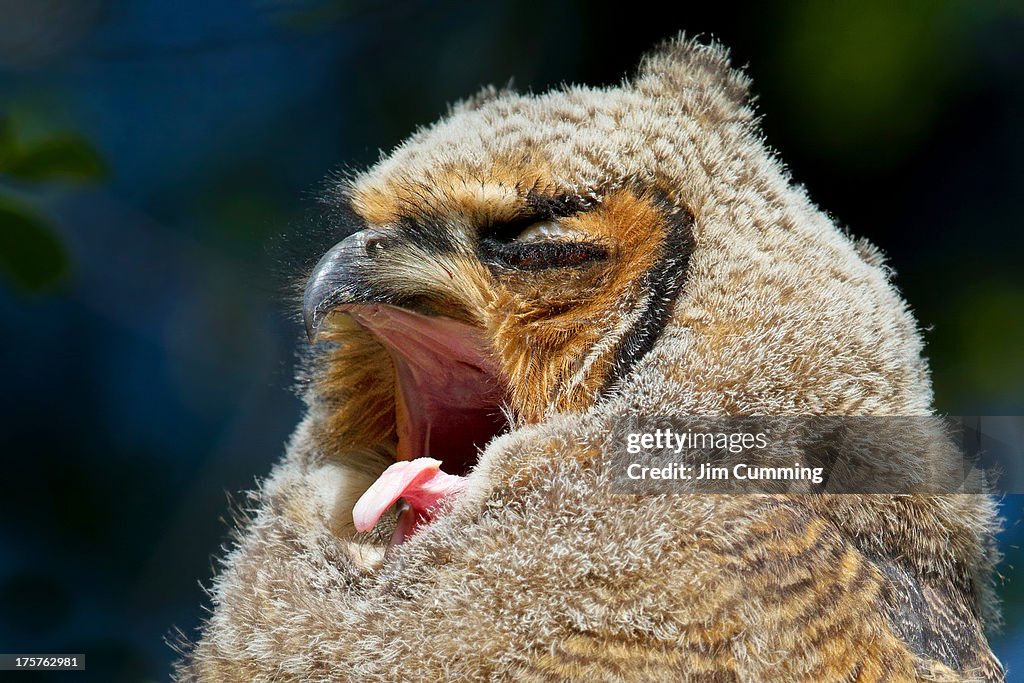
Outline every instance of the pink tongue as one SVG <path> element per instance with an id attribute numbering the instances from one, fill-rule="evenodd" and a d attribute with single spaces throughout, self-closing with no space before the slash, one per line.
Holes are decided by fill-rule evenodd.
<path id="1" fill-rule="evenodd" d="M 465 477 L 446 474 L 440 470 L 441 461 L 425 457 L 413 460 L 396 462 L 385 471 L 358 500 L 353 510 L 353 517 L 356 529 L 362 532 L 371 530 L 384 512 L 401 497 L 408 506 L 401 514 L 394 542 L 401 542 L 421 524 L 431 520 L 433 508 L 444 498 L 462 493 L 466 487 Z"/>

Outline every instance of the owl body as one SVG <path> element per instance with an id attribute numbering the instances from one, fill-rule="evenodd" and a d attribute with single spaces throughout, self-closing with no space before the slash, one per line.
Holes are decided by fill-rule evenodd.
<path id="1" fill-rule="evenodd" d="M 486 90 L 409 139 L 373 168 L 340 184 L 328 200 L 337 210 L 340 243 L 313 270 L 305 304 L 313 343 L 306 394 L 309 409 L 276 469 L 258 490 L 213 588 L 214 610 L 177 674 L 181 680 L 436 681 L 440 680 L 655 681 L 1003 680 L 983 630 L 995 618 L 990 589 L 996 516 L 992 499 L 981 495 L 624 495 L 615 491 L 607 465 L 622 419 L 633 416 L 839 415 L 902 416 L 931 414 L 931 388 L 916 324 L 871 246 L 851 241 L 808 198 L 764 145 L 747 99 L 748 82 L 720 48 L 678 38 L 648 56 L 633 79 L 609 89 L 569 87 L 536 96 Z M 388 528 L 365 536 L 354 529 L 351 508 L 390 464 L 428 455 L 464 478 L 464 490 L 437 503 L 396 546 Z M 459 331 L 433 344 L 434 326 L 419 319 L 443 320 Z M 464 369 L 434 372 L 448 348 Z M 483 436 L 468 447 L 457 438 L 478 428 Z M 505 416 L 492 431 L 481 424 L 497 410 Z M 906 458 L 908 468 L 928 463 L 926 451 Z M 442 415 L 457 415 L 448 435 Z"/>

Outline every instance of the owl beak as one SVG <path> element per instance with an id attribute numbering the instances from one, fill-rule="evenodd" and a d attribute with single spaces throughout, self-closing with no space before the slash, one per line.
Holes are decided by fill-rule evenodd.
<path id="1" fill-rule="evenodd" d="M 369 530 L 398 497 L 405 501 L 408 511 L 401 513 L 393 542 L 398 544 L 431 518 L 439 498 L 459 495 L 465 488 L 464 476 L 475 466 L 481 449 L 509 426 L 501 406 L 507 401 L 507 387 L 481 328 L 421 306 L 400 289 L 401 259 L 408 258 L 406 236 L 392 228 L 375 228 L 353 234 L 328 250 L 316 265 L 307 282 L 303 302 L 303 316 L 308 338 L 313 343 L 332 311 L 345 316 L 372 336 L 388 355 L 394 374 L 394 454 L 397 462 L 362 496 L 353 517 L 359 530 Z"/>
<path id="2" fill-rule="evenodd" d="M 336 244 L 323 255 L 311 273 L 305 287 L 302 310 L 306 334 L 309 341 L 313 342 L 324 319 L 337 307 L 346 304 L 387 303 L 386 293 L 378 291 L 371 277 L 375 258 L 384 250 L 384 244 L 394 236 L 383 230 L 375 229 L 357 232 Z"/>

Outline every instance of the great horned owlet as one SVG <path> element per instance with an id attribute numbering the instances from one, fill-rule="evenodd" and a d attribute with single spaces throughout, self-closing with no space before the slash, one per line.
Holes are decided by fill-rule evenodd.
<path id="1" fill-rule="evenodd" d="M 302 308 L 310 344 L 305 397 L 308 409 L 282 460 L 251 499 L 251 509 L 212 589 L 213 611 L 177 673 L 181 680 L 220 681 L 876 681 L 996 681 L 1004 676 L 986 641 L 985 626 L 993 619 L 994 505 L 985 495 L 624 495 L 609 485 L 605 462 L 615 421 L 626 415 L 930 415 L 933 399 L 919 331 L 872 246 L 851 240 L 813 203 L 764 144 L 748 99 L 748 80 L 730 67 L 725 49 L 680 38 L 659 48 L 618 88 L 564 87 L 537 95 L 487 89 L 411 137 L 373 167 L 336 185 L 328 197 L 338 241 L 309 273 Z"/>

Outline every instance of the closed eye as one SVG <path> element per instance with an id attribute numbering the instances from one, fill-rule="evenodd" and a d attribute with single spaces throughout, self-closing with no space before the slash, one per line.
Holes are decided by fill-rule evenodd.
<path id="1" fill-rule="evenodd" d="M 608 258 L 608 252 L 606 246 L 586 240 L 583 233 L 567 228 L 554 219 L 534 222 L 521 229 L 510 241 L 491 237 L 481 239 L 480 248 L 482 259 L 491 266 L 520 270 L 541 270 L 555 268 L 577 267 Z"/>

